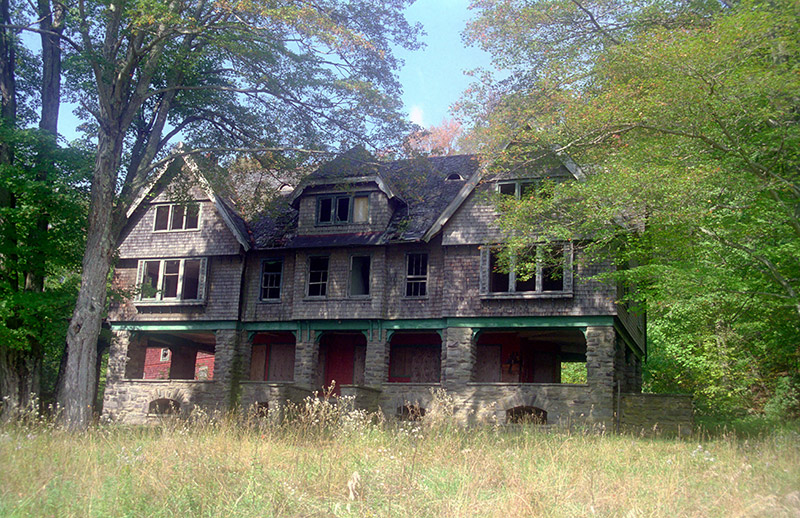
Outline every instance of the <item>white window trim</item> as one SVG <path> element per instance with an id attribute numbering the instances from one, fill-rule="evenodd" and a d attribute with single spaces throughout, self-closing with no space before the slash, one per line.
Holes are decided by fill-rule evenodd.
<path id="1" fill-rule="evenodd" d="M 407 252 L 405 258 L 404 270 L 405 274 L 405 281 L 403 287 L 403 298 L 410 299 L 427 299 L 429 296 L 430 278 L 429 280 L 430 262 L 430 254 L 427 252 Z M 411 255 L 422 255 L 426 256 L 426 266 L 424 278 L 420 275 L 408 275 L 408 265 Z M 407 295 L 409 282 L 419 282 L 424 280 L 425 285 L 425 295 Z"/>
<path id="2" fill-rule="evenodd" d="M 161 203 L 153 204 L 153 233 L 160 233 L 189 232 L 195 232 L 200 230 L 202 223 L 203 203 L 199 202 L 193 202 L 191 203 Z M 174 206 L 183 206 L 185 207 L 193 203 L 196 203 L 198 207 L 198 222 L 196 228 L 184 229 L 156 229 L 156 223 L 158 207 L 167 206 L 169 207 L 168 220 L 167 218 L 168 228 L 172 220 L 172 214 Z"/>
<path id="3" fill-rule="evenodd" d="M 178 258 L 144 259 L 138 260 L 137 276 L 136 287 L 138 291 L 135 302 L 136 306 L 160 305 L 202 305 L 206 303 L 206 293 L 208 258 L 190 257 Z M 184 268 L 186 260 L 201 260 L 198 283 L 198 299 L 180 299 L 180 293 L 182 292 L 184 276 Z M 160 262 L 159 269 L 159 278 L 157 282 L 158 289 L 154 298 L 142 298 L 142 286 L 144 279 L 145 267 L 146 263 L 156 261 Z M 168 261 L 175 261 L 179 261 L 179 267 L 177 293 L 178 297 L 163 297 L 163 288 L 165 264 Z"/>
<path id="4" fill-rule="evenodd" d="M 489 291 L 490 277 L 490 258 L 491 250 L 497 245 L 485 245 L 480 248 L 480 298 L 485 299 L 532 299 L 555 298 L 570 298 L 574 295 L 573 262 L 573 244 L 569 242 L 563 244 L 564 261 L 563 276 L 563 290 L 557 291 L 542 291 L 542 265 L 537 263 L 536 274 L 536 291 L 515 292 L 516 276 L 513 265 L 509 272 L 509 292 L 493 292 Z M 553 246 L 542 244 L 537 246 L 537 257 L 540 252 L 540 246 Z"/>
<path id="5" fill-rule="evenodd" d="M 282 301 L 284 286 L 284 258 L 280 257 L 269 257 L 271 258 L 266 258 L 261 261 L 261 267 L 259 287 L 259 301 L 267 303 L 279 303 Z M 276 298 L 263 298 L 264 282 L 264 265 L 268 262 L 276 262 L 274 261 L 280 262 L 280 282 L 278 287 L 279 291 L 279 296 Z"/>

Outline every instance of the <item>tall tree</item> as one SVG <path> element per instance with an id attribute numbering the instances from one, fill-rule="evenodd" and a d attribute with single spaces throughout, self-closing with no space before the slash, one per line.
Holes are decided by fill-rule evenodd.
<path id="1" fill-rule="evenodd" d="M 405 126 L 397 111 L 399 86 L 392 74 L 398 63 L 391 53 L 391 45 L 415 48 L 417 28 L 409 26 L 401 14 L 406 0 L 239 2 L 116 0 L 105 2 L 85 0 L 75 5 L 74 24 L 67 24 L 62 40 L 69 46 L 71 95 L 78 99 L 98 134 L 86 244 L 82 265 L 82 283 L 67 336 L 68 358 L 64 389 L 60 398 L 68 425 L 77 430 L 89 425 L 97 340 L 106 300 L 106 286 L 116 242 L 132 200 L 147 184 L 175 136 L 212 144 L 211 149 L 257 149 L 285 152 L 326 149 L 332 143 L 387 139 L 400 133 Z"/>
<path id="2" fill-rule="evenodd" d="M 513 67 L 512 77 L 504 82 L 487 81 L 477 90 L 480 103 L 468 102 L 465 108 L 500 154 L 497 166 L 524 170 L 554 146 L 587 166 L 587 181 L 580 184 L 545 184 L 541 193 L 519 203 L 504 202 L 513 246 L 528 247 L 532 240 L 591 236 L 586 253 L 610 255 L 622 268 L 617 277 L 646 289 L 655 345 L 667 346 L 670 339 L 682 344 L 665 363 L 687 368 L 673 379 L 684 379 L 698 395 L 711 382 L 718 393 L 748 392 L 750 405 L 761 388 L 774 388 L 781 376 L 797 384 L 800 350 L 796 346 L 800 329 L 800 173 L 800 131 L 797 124 L 800 11 L 796 2 L 742 3 L 656 2 L 496 1 L 477 2 L 481 15 L 471 27 L 470 37 L 495 53 L 500 62 Z M 522 10 L 512 18 L 508 10 L 513 3 Z M 735 379 L 746 380 L 732 390 Z M 768 315 L 770 325 L 758 325 Z"/>

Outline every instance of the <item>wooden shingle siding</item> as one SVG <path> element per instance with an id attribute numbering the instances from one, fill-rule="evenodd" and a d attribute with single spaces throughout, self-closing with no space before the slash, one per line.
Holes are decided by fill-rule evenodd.
<path id="1" fill-rule="evenodd" d="M 241 248 L 235 237 L 218 213 L 215 206 L 207 198 L 200 201 L 199 230 L 153 232 L 157 203 L 144 204 L 136 211 L 123 232 L 118 250 L 121 258 L 143 258 L 190 257 L 225 255 L 237 254 Z"/>
<path id="2" fill-rule="evenodd" d="M 295 255 L 293 251 L 261 251 L 248 255 L 248 262 L 244 287 L 244 295 L 243 300 L 245 305 L 243 315 L 245 321 L 256 321 L 271 322 L 288 320 L 292 318 L 293 306 L 295 302 Z M 282 280 L 280 301 L 264 301 L 260 300 L 262 265 L 263 260 L 277 258 L 283 259 Z"/>
<path id="3" fill-rule="evenodd" d="M 574 264 L 573 296 L 569 297 L 494 300 L 481 298 L 480 289 L 481 254 L 479 247 L 469 245 L 444 247 L 443 317 L 472 316 L 559 316 L 616 315 L 615 297 L 616 293 L 614 287 L 597 281 L 587 280 L 587 277 L 606 270 L 602 265 L 582 265 L 577 259 Z"/>
<path id="4" fill-rule="evenodd" d="M 183 305 L 179 303 L 147 306 L 141 304 L 137 306 L 132 292 L 136 289 L 138 259 L 121 259 L 114 270 L 113 287 L 129 294 L 122 300 L 113 299 L 110 303 L 108 320 L 115 321 L 191 321 L 214 320 L 238 320 L 238 304 L 243 262 L 242 256 L 217 256 L 209 258 L 206 282 L 206 303 L 202 305 Z"/>
<path id="5" fill-rule="evenodd" d="M 442 316 L 442 289 L 444 274 L 442 269 L 443 263 L 443 250 L 437 237 L 431 244 L 396 245 L 387 247 L 387 264 L 385 318 L 398 319 L 429 318 L 438 318 Z M 425 297 L 406 297 L 406 277 L 407 269 L 406 258 L 408 253 L 428 253 L 428 277 Z"/>
<path id="6" fill-rule="evenodd" d="M 493 192 L 493 185 L 481 184 L 464 202 L 444 227 L 442 233 L 442 242 L 443 246 L 456 245 L 495 243 L 503 241 L 504 237 L 496 222 L 498 216 L 489 199 L 489 195 Z"/>

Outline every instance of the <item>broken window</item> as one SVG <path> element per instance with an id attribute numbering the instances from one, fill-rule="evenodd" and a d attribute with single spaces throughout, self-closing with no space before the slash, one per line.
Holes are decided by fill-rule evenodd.
<path id="1" fill-rule="evenodd" d="M 156 210 L 154 226 L 154 231 L 165 231 L 194 230 L 199 228 L 199 214 L 200 206 L 195 202 L 190 204 L 173 204 L 157 205 Z"/>
<path id="2" fill-rule="evenodd" d="M 488 294 L 517 293 L 523 294 L 564 293 L 572 293 L 572 244 L 539 244 L 529 253 L 511 258 L 510 265 L 502 263 L 500 256 L 500 249 L 493 247 L 482 247 L 481 252 L 481 293 Z"/>
<path id="3" fill-rule="evenodd" d="M 197 259 L 177 259 L 145 260 L 139 261 L 137 285 L 141 288 L 137 300 L 157 302 L 159 301 L 168 302 L 182 301 L 195 302 L 203 301 L 205 296 L 204 289 L 205 284 L 207 261 L 205 257 Z"/>
<path id="4" fill-rule="evenodd" d="M 359 296 L 368 296 L 370 293 L 370 268 L 371 258 L 368 254 L 364 256 L 351 256 L 350 281 L 350 296 L 354 297 Z"/>
<path id="5" fill-rule="evenodd" d="M 265 259 L 262 263 L 262 268 L 261 289 L 260 300 L 265 301 L 280 301 L 281 292 L 283 259 L 277 258 L 275 259 Z"/>
<path id="6" fill-rule="evenodd" d="M 329 261 L 329 256 L 313 256 L 309 258 L 308 297 L 323 297 L 327 296 L 328 271 Z"/>
<path id="7" fill-rule="evenodd" d="M 406 293 L 406 297 L 423 297 L 427 296 L 428 253 L 409 253 L 406 257 L 407 266 Z"/>

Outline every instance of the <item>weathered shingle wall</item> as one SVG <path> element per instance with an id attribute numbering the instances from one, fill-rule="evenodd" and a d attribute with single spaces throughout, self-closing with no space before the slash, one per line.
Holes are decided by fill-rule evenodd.
<path id="1" fill-rule="evenodd" d="M 480 295 L 480 249 L 476 246 L 444 246 L 443 316 L 449 317 L 464 316 L 570 316 L 593 315 L 614 315 L 616 311 L 614 300 L 616 292 L 612 286 L 587 279 L 604 268 L 600 265 L 582 265 L 580 261 L 575 260 L 575 275 L 573 297 L 499 300 L 482 299 Z"/>
<path id="2" fill-rule="evenodd" d="M 247 267 L 243 298 L 245 306 L 243 314 L 245 321 L 263 321 L 268 322 L 290 320 L 292 316 L 292 310 L 295 299 L 294 281 L 295 277 L 295 255 L 293 251 L 264 251 L 250 254 L 247 259 Z M 262 262 L 266 259 L 272 259 L 278 258 L 283 260 L 281 295 L 280 302 L 260 300 Z"/>
<path id="3" fill-rule="evenodd" d="M 138 259 L 123 259 L 118 262 L 114 272 L 113 285 L 116 289 L 127 290 L 128 294 L 123 300 L 111 300 L 108 320 L 115 321 L 181 321 L 236 320 L 238 316 L 238 305 L 242 271 L 242 256 L 217 256 L 208 258 L 206 286 L 206 303 L 202 305 L 183 305 L 179 303 L 158 305 L 137 305 L 133 293 L 137 277 Z"/>
<path id="4" fill-rule="evenodd" d="M 155 204 L 143 205 L 131 218 L 120 239 L 119 254 L 121 258 L 145 258 L 192 257 L 238 254 L 240 246 L 235 237 L 217 211 L 214 205 L 207 198 L 200 201 L 201 206 L 198 230 L 153 232 L 156 212 Z"/>
<path id="5" fill-rule="evenodd" d="M 373 185 L 369 188 L 355 188 L 351 191 L 345 191 L 341 188 L 337 189 L 308 189 L 300 199 L 298 226 L 297 231 L 299 235 L 320 235 L 340 233 L 371 232 L 384 232 L 392 215 L 392 211 L 387 196 Z M 317 225 L 317 196 L 327 194 L 360 194 L 369 192 L 369 221 L 363 224 L 325 225 Z"/>
<path id="6" fill-rule="evenodd" d="M 398 319 L 429 318 L 441 318 L 443 273 L 443 252 L 438 239 L 430 244 L 396 245 L 388 246 L 387 251 L 385 318 Z M 406 285 L 407 269 L 406 258 L 408 253 L 428 253 L 428 269 L 427 292 L 426 297 L 406 297 Z"/>

